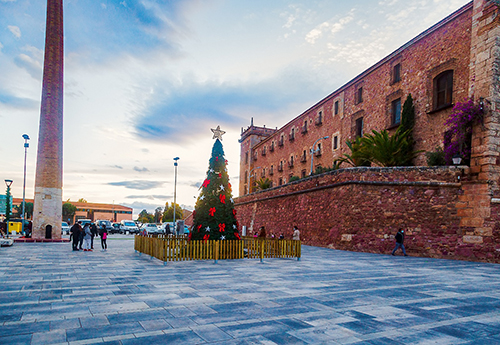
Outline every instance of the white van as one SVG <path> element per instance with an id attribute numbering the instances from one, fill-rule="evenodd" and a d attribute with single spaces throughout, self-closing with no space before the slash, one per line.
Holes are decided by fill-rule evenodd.
<path id="1" fill-rule="evenodd" d="M 124 234 L 125 233 L 128 231 L 130 233 L 139 233 L 139 229 L 135 223 L 131 220 L 122 220 L 120 223 L 120 233 Z"/>

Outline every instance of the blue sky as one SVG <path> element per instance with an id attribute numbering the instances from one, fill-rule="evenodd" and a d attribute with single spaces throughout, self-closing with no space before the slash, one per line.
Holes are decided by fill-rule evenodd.
<path id="1" fill-rule="evenodd" d="M 92 202 L 115 203 L 133 206 L 136 214 L 144 208 L 151 210 L 173 199 L 173 158 L 179 156 L 177 199 L 183 205 L 194 205 L 199 183 L 205 176 L 213 142 L 210 129 L 219 125 L 228 133 L 222 138 L 230 176 L 237 196 L 239 160 L 239 138 L 241 127 L 247 127 L 252 116 L 256 125 L 279 127 L 427 28 L 467 3 L 462 0 L 367 0 L 345 1 L 323 0 L 314 1 L 258 0 L 66 0 L 64 4 L 65 27 L 64 174 L 63 199 L 77 200 L 82 197 Z M 38 0 L 0 0 L 0 153 L 2 160 L 0 179 L 14 179 L 13 195 L 22 198 L 23 148 L 23 132 L 31 136 L 27 167 L 27 197 L 33 196 L 42 74 L 46 2 Z"/>

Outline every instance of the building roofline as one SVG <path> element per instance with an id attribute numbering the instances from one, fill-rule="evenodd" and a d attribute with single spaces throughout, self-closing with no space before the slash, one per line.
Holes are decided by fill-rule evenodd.
<path id="1" fill-rule="evenodd" d="M 115 204 L 94 203 L 84 202 L 77 202 L 69 201 L 71 204 L 78 208 L 90 208 L 94 209 L 113 210 L 128 210 L 126 211 L 132 210 L 133 212 L 133 208 L 121 205 Z M 17 205 L 22 203 L 22 198 L 13 198 L 13 203 Z M 33 199 L 25 199 L 26 203 L 30 202 L 33 203 Z"/>
<path id="2" fill-rule="evenodd" d="M 360 81 L 375 70 L 397 56 L 403 51 L 442 27 L 465 13 L 473 8 L 473 1 L 471 1 L 460 8 L 416 36 L 412 39 L 401 46 L 391 53 L 380 60 L 376 63 L 365 70 L 346 83 L 341 86 L 331 93 L 295 117 L 284 125 L 277 129 L 275 133 L 281 131 L 297 119 L 331 99 L 354 84 Z M 259 146 L 272 137 L 272 135 L 261 142 L 255 146 Z"/>

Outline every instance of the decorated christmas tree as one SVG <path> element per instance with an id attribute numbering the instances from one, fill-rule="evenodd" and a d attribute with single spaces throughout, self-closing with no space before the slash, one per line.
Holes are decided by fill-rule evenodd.
<path id="1" fill-rule="evenodd" d="M 224 157 L 223 147 L 221 142 L 222 136 L 225 132 L 220 130 L 220 125 L 217 129 L 213 130 L 215 142 L 213 146 L 206 178 L 200 188 L 201 190 L 195 206 L 193 227 L 190 236 L 190 240 L 236 240 L 240 239 L 239 232 L 239 226 L 235 216 L 236 214 L 232 197 L 232 191 L 226 167 L 227 163 Z"/>

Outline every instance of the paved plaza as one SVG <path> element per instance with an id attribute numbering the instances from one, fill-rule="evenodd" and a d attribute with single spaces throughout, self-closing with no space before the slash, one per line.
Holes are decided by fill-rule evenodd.
<path id="1" fill-rule="evenodd" d="M 304 246 L 301 261 L 289 259 L 245 260 L 176 262 L 166 264 L 134 252 L 132 236 L 111 235 L 108 252 L 73 252 L 69 243 L 25 244 L 16 243 L 13 247 L 0 248 L 0 344 L 255 344 L 500 344 L 500 265 L 458 261 L 347 252 Z"/>

